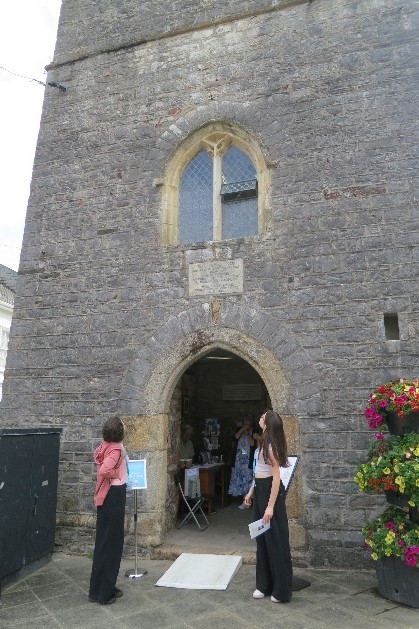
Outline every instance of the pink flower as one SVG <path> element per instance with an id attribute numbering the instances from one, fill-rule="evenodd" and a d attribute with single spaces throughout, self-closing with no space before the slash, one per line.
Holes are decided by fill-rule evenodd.
<path id="1" fill-rule="evenodd" d="M 405 548 L 404 564 L 410 566 L 415 567 L 417 563 L 417 556 L 419 553 L 419 547 L 414 545 L 406 549 Z"/>
<path id="2" fill-rule="evenodd" d="M 369 427 L 373 429 L 378 427 L 383 421 L 383 420 L 382 416 L 375 412 L 373 413 L 375 414 L 369 417 L 368 422 Z"/>
<path id="3" fill-rule="evenodd" d="M 387 404 L 388 404 L 388 400 L 381 400 L 379 403 L 379 407 L 382 408 L 386 408 Z"/>
<path id="4" fill-rule="evenodd" d="M 389 521 L 385 523 L 384 526 L 389 529 L 394 529 L 395 527 L 394 522 L 390 521 Z"/>
<path id="5" fill-rule="evenodd" d="M 405 565 L 415 567 L 417 562 L 417 558 L 415 554 L 411 554 L 406 551 L 405 554 L 404 561 Z"/>
<path id="6" fill-rule="evenodd" d="M 384 437 L 383 433 L 379 432 L 375 432 L 374 435 L 378 440 L 383 440 L 384 438 Z"/>
<path id="7" fill-rule="evenodd" d="M 398 542 L 397 542 L 400 548 L 401 546 L 401 549 L 404 545 L 404 541 L 402 540 L 398 540 Z"/>

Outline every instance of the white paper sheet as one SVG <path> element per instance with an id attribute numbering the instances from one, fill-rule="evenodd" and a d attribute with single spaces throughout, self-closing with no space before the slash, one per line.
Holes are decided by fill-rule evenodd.
<path id="1" fill-rule="evenodd" d="M 270 524 L 269 522 L 265 524 L 262 523 L 262 519 L 258 520 L 250 523 L 248 526 L 251 539 L 253 539 L 258 536 L 265 532 L 270 528 Z"/>

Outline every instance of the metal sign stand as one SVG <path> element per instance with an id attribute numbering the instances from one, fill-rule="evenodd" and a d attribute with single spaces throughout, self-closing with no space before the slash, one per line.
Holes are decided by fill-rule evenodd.
<path id="1" fill-rule="evenodd" d="M 147 569 L 138 569 L 138 551 L 137 528 L 137 519 L 138 489 L 134 489 L 134 521 L 135 525 L 134 529 L 135 539 L 135 570 L 128 570 L 125 572 L 125 576 L 131 579 L 138 579 L 143 577 L 147 573 Z"/>

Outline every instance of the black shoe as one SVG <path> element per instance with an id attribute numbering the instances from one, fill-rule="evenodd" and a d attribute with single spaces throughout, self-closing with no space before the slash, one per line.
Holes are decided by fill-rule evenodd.
<path id="1" fill-rule="evenodd" d="M 115 588 L 114 596 L 115 598 L 119 598 L 123 596 L 123 591 L 121 589 Z"/>
<path id="2" fill-rule="evenodd" d="M 97 603 L 102 605 L 106 605 L 114 603 L 116 600 L 116 596 L 117 596 L 116 594 L 106 601 L 105 602 L 99 601 L 89 596 L 88 598 L 89 602 Z M 122 594 L 118 595 L 121 596 Z"/>
<path id="3" fill-rule="evenodd" d="M 112 597 L 107 601 L 101 604 L 107 605 L 110 604 L 115 603 L 116 599 L 116 596 L 115 595 Z"/>

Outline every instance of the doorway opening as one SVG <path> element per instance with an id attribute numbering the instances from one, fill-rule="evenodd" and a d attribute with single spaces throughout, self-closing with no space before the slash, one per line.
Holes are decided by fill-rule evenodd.
<path id="1" fill-rule="evenodd" d="M 251 425 L 256 430 L 261 413 L 272 404 L 267 388 L 258 372 L 245 360 L 236 354 L 223 348 L 215 348 L 189 365 L 180 378 L 175 388 L 170 406 L 168 455 L 169 467 L 169 486 L 166 516 L 166 536 L 165 545 L 174 545 L 186 551 L 198 546 L 213 552 L 224 548 L 227 552 L 255 553 L 255 543 L 249 537 L 248 525 L 252 520 L 252 509 L 242 510 L 238 508 L 242 501 L 241 496 L 232 497 L 228 492 L 232 468 L 235 462 L 235 436 L 245 417 L 249 417 Z M 223 462 L 224 491 L 219 477 L 215 477 L 214 495 L 207 509 L 210 513 L 210 525 L 205 532 L 200 532 L 193 520 L 177 531 L 176 524 L 179 514 L 178 492 L 174 490 L 173 476 L 179 465 L 179 447 L 182 427 L 188 424 L 193 430 L 191 439 L 194 447 L 194 463 Z M 215 434 L 209 438 L 208 426 L 212 427 Z"/>
<path id="2" fill-rule="evenodd" d="M 215 349 L 192 364 L 180 378 L 181 406 L 181 423 L 191 425 L 193 429 L 192 441 L 194 446 L 196 462 L 199 462 L 199 455 L 208 452 L 204 440 L 208 418 L 216 419 L 219 426 L 219 435 L 212 452 L 213 457 L 222 457 L 226 463 L 234 464 L 232 459 L 234 435 L 245 416 L 250 417 L 252 425 L 256 426 L 263 410 L 271 404 L 267 389 L 261 377 L 251 365 L 239 356 L 223 349 Z"/>

